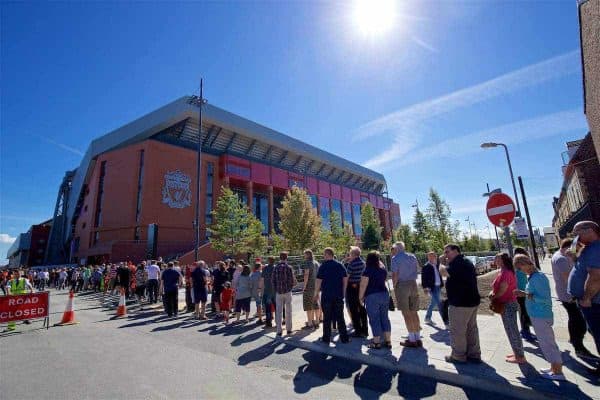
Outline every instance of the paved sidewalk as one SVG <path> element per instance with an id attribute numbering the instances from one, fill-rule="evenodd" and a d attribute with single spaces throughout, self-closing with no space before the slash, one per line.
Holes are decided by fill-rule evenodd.
<path id="1" fill-rule="evenodd" d="M 480 387 L 524 398 L 600 399 L 600 382 L 586 371 L 586 366 L 592 366 L 575 357 L 574 351 L 568 342 L 567 315 L 561 304 L 555 299 L 554 308 L 555 321 L 554 328 L 558 344 L 564 359 L 564 372 L 569 382 L 557 383 L 542 379 L 537 370 L 549 367 L 538 347 L 524 341 L 528 364 L 524 366 L 506 363 L 504 357 L 512 352 L 499 316 L 478 315 L 478 321 L 483 363 L 479 365 L 472 364 L 456 365 L 445 362 L 443 357 L 450 353 L 450 341 L 448 332 L 444 328 L 439 313 L 435 312 L 433 318 L 438 326 L 429 326 L 422 323 L 423 349 L 407 349 L 398 344 L 407 333 L 400 311 L 391 312 L 393 346 L 391 350 L 371 350 L 366 347 L 368 341 L 355 339 L 349 344 L 335 343 L 327 346 L 317 341 L 323 330 L 311 331 L 305 330 L 295 331 L 304 325 L 305 319 L 300 295 L 295 295 L 293 304 L 294 326 L 294 334 L 280 339 L 276 338 L 274 331 L 267 334 L 271 337 L 305 349 L 342 357 L 381 367 L 428 376 L 451 383 L 468 386 Z M 542 269 L 549 277 L 553 293 L 555 295 L 549 259 L 542 264 Z M 586 334 L 585 345 L 595 354 L 595 348 L 590 336 Z M 420 311 L 421 322 L 424 318 L 425 311 Z"/>

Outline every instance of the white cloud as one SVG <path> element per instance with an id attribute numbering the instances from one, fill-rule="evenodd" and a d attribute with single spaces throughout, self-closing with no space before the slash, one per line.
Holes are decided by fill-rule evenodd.
<path id="1" fill-rule="evenodd" d="M 0 243 L 5 244 L 13 244 L 16 239 L 16 237 L 12 237 L 8 234 L 2 233 L 0 233 Z"/>
<path id="2" fill-rule="evenodd" d="M 552 136 L 567 132 L 587 129 L 587 124 L 579 109 L 574 109 L 548 114 L 507 124 L 442 141 L 427 147 L 420 148 L 407 154 L 398 151 L 396 144 L 379 155 L 366 161 L 364 165 L 370 168 L 376 167 L 380 168 L 410 164 L 427 159 L 442 157 L 457 157 L 480 151 L 480 144 L 484 142 L 501 142 L 507 144 L 515 144 Z M 413 138 L 410 148 L 414 148 L 416 143 Z M 395 157 L 397 153 L 401 156 L 407 155 L 401 158 Z"/>
<path id="3" fill-rule="evenodd" d="M 578 72 L 580 68 L 579 59 L 579 49 L 530 65 L 496 77 L 490 80 L 447 94 L 443 96 L 425 101 L 391 113 L 363 125 L 356 130 L 353 140 L 361 140 L 387 133 L 396 133 L 418 125 L 427 119 L 478 103 L 528 87 L 538 85 L 547 81 Z"/>

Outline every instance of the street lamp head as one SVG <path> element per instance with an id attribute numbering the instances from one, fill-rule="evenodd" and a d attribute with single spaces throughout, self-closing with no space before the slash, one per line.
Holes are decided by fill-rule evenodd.
<path id="1" fill-rule="evenodd" d="M 491 142 L 481 143 L 481 148 L 491 148 L 496 147 L 500 144 Z"/>

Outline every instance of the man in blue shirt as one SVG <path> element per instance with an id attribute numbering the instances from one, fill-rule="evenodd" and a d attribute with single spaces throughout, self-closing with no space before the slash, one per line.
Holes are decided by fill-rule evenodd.
<path id="1" fill-rule="evenodd" d="M 349 343 L 349 339 L 344 318 L 344 296 L 346 292 L 348 283 L 348 276 L 345 267 L 340 263 L 334 259 L 334 253 L 333 249 L 328 247 L 324 251 L 324 260 L 319 269 L 317 276 L 315 287 L 315 301 L 318 301 L 319 291 L 321 291 L 321 305 L 323 312 L 323 335 L 321 341 L 328 344 L 331 340 L 331 325 L 332 321 L 336 321 L 342 343 Z"/>
<path id="2" fill-rule="evenodd" d="M 169 262 L 166 269 L 162 272 L 161 278 L 163 298 L 164 299 L 165 311 L 169 317 L 178 316 L 178 292 L 179 288 L 182 284 L 182 277 L 180 273 L 173 268 L 175 263 Z"/>
<path id="3" fill-rule="evenodd" d="M 587 323 L 588 329 L 592 335 L 598 352 L 600 353 L 600 227 L 597 223 L 590 221 L 581 221 L 576 224 L 572 232 L 577 236 L 575 241 L 585 246 L 581 251 L 574 267 L 570 273 L 568 281 L 568 293 L 576 299 Z M 595 371 L 595 375 L 600 375 L 600 366 Z"/>

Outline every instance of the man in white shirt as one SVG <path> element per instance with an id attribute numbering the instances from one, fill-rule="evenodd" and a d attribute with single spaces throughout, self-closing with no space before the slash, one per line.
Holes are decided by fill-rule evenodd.
<path id="1" fill-rule="evenodd" d="M 159 281 L 160 275 L 160 268 L 157 264 L 156 260 L 152 260 L 146 268 L 148 276 L 147 289 L 148 289 L 149 303 L 156 304 L 158 300 Z"/>

